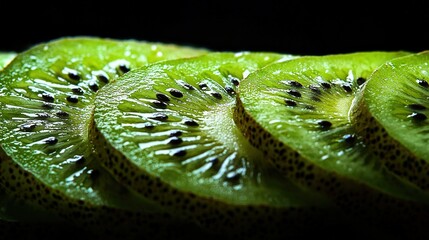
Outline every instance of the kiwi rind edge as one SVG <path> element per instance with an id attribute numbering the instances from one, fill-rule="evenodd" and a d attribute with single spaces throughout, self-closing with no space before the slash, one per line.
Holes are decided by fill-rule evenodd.
<path id="1" fill-rule="evenodd" d="M 340 195 L 335 196 L 335 190 L 327 188 L 323 191 L 334 196 L 334 198 L 342 199 L 339 203 L 347 209 L 351 209 L 356 208 L 357 212 L 372 215 L 369 219 L 370 218 L 377 222 L 377 216 L 373 215 L 377 212 L 379 216 L 383 215 L 384 218 L 396 222 L 395 217 L 401 218 L 409 213 L 407 220 L 402 219 L 405 223 L 416 216 L 424 217 L 423 212 L 427 213 L 427 196 L 412 185 L 404 182 L 397 176 L 391 176 L 391 181 L 395 181 L 402 184 L 405 189 L 409 189 L 420 197 L 410 201 L 402 199 L 398 201 L 396 197 L 385 195 L 378 190 L 382 189 L 370 189 L 364 184 L 358 183 L 344 176 L 337 176 L 333 173 L 327 173 L 322 168 L 315 167 L 313 171 L 314 175 L 327 177 L 322 182 L 330 182 L 334 184 L 350 184 L 345 191 L 362 191 L 358 194 L 354 193 L 352 198 L 342 203 L 344 196 Z M 283 171 L 288 177 L 295 178 L 294 171 L 288 171 L 288 166 L 284 165 L 287 154 L 283 155 L 279 155 L 273 154 L 282 149 L 289 149 L 285 151 L 293 156 L 293 162 L 304 162 L 304 168 L 307 166 L 305 158 L 298 154 L 293 154 L 295 151 L 274 137 L 267 133 L 266 129 L 251 115 L 247 113 L 246 106 L 243 106 L 240 95 L 243 90 L 240 85 L 237 97 L 237 106 L 235 112 L 235 120 L 243 133 L 256 147 L 260 147 L 267 153 L 272 155 L 273 164 Z M 279 64 L 287 65 L 294 61 L 305 61 L 306 56 L 302 58 Z M 298 181 L 305 185 L 307 184 L 303 177 Z M 396 209 L 402 209 L 401 212 L 395 212 Z M 403 52 L 404 56 L 408 55 L 408 52 Z M 384 204 L 384 202 L 392 203 L 392 205 Z M 392 216 L 391 220 L 386 216 Z M 264 68 L 262 70 L 258 72 L 264 72 Z M 258 79 L 263 79 L 260 75 Z M 248 76 L 252 78 L 252 74 Z M 260 89 L 254 91 L 262 91 Z M 362 216 L 366 218 L 369 216 Z M 378 209 L 376 211 L 371 210 Z"/>
<path id="2" fill-rule="evenodd" d="M 123 231 L 120 226 L 127 230 L 127 222 L 135 222 L 132 224 L 128 224 L 134 232 L 145 231 L 150 235 L 151 230 L 150 227 L 154 222 L 149 218 L 156 219 L 164 219 L 168 222 L 171 217 L 168 213 L 153 214 L 148 211 L 147 220 L 144 219 L 147 209 L 141 212 L 131 212 L 127 210 L 120 209 L 111 209 L 105 206 L 93 206 L 77 199 L 74 203 L 65 201 L 58 201 L 58 199 L 69 199 L 66 195 L 58 191 L 50 189 L 50 187 L 35 177 L 33 177 L 33 173 L 21 168 L 5 150 L 2 145 L 2 150 L 0 154 L 0 170 L 2 179 L 1 183 L 6 192 L 7 198 L 13 198 L 12 204 L 8 204 L 11 208 L 16 203 L 21 203 L 30 201 L 29 206 L 35 204 L 38 212 L 42 208 L 42 214 L 46 210 L 72 221 L 76 225 L 83 226 L 87 225 L 92 227 L 91 231 L 98 232 L 97 227 L 104 229 L 106 236 L 111 232 Z M 36 52 L 43 52 L 49 50 L 52 45 L 61 46 L 64 42 L 64 51 L 71 50 L 67 48 L 76 43 L 81 47 L 86 42 L 107 42 L 110 44 L 122 43 L 125 47 L 127 43 L 134 44 L 140 44 L 140 42 L 130 40 L 121 42 L 114 39 L 105 39 L 93 37 L 65 37 L 36 45 L 16 56 L 2 73 L 7 74 L 6 71 L 12 70 L 14 65 L 20 65 L 20 61 L 25 61 L 27 57 Z M 162 60 L 168 58 L 188 57 L 206 53 L 209 50 L 201 49 L 195 49 L 172 44 L 164 44 L 158 45 L 158 43 L 143 42 L 154 54 L 150 58 Z M 156 49 L 160 46 L 171 49 L 171 55 L 166 54 L 162 55 L 157 54 Z M 34 196 L 43 195 L 42 192 L 48 192 L 48 197 L 43 200 L 39 198 L 35 199 Z M 8 216 L 3 217 L 15 221 L 15 217 Z M 108 222 L 109 216 L 118 216 Z M 83 209 L 82 213 L 77 213 L 75 209 Z M 40 192 L 33 195 L 37 188 Z M 16 184 L 8 179 L 15 179 Z M 129 206 L 122 206 L 126 209 Z M 31 186 L 27 183 L 31 181 Z M 157 232 L 154 228 L 152 232 Z M 137 214 L 133 217 L 133 213 Z M 18 176 L 14 175 L 16 172 Z"/>
<path id="3" fill-rule="evenodd" d="M 196 219 L 197 223 L 210 231 L 220 231 L 231 234 L 250 234 L 245 229 L 249 230 L 257 226 L 252 220 L 251 214 L 244 218 L 240 218 L 240 214 L 229 217 L 225 217 L 225 222 L 242 222 L 242 224 L 236 225 L 226 225 L 221 223 L 213 216 L 213 222 L 209 221 L 210 212 L 217 213 L 214 215 L 224 218 L 224 212 L 239 210 L 239 206 L 208 198 L 206 199 L 193 193 L 182 192 L 173 187 L 169 184 L 164 182 L 160 177 L 154 177 L 142 170 L 132 161 L 128 160 L 129 154 L 122 149 L 123 144 L 119 145 L 108 129 L 113 126 L 103 112 L 108 111 L 110 115 L 115 114 L 106 105 L 111 105 L 116 106 L 115 100 L 111 101 L 108 99 L 124 99 L 136 89 L 131 85 L 119 91 L 120 83 L 126 83 L 132 81 L 141 86 L 146 86 L 143 81 L 154 79 L 161 79 L 156 73 L 167 69 L 171 74 L 180 76 L 180 69 L 188 68 L 193 70 L 184 71 L 185 75 L 195 76 L 198 71 L 204 72 L 214 68 L 218 65 L 232 65 L 237 64 L 232 60 L 228 60 L 226 53 L 209 53 L 204 56 L 186 60 L 174 60 L 156 64 L 132 71 L 118 80 L 116 85 L 112 84 L 109 88 L 104 88 L 97 97 L 96 101 L 104 102 L 108 101 L 111 103 L 95 108 L 95 127 L 91 129 L 93 140 L 99 154 L 98 159 L 115 176 L 117 180 L 134 189 L 146 197 L 153 193 L 154 198 L 160 192 L 160 201 L 165 201 L 166 205 L 170 202 L 176 203 L 175 198 L 182 199 L 190 199 L 190 203 L 183 205 L 187 201 L 176 201 L 184 208 L 170 207 L 171 211 L 189 215 L 188 208 L 195 206 L 199 210 Z M 284 212 L 285 229 L 275 229 L 278 231 L 287 231 L 307 217 L 311 219 L 311 211 L 316 217 L 317 213 L 317 208 L 311 208 L 310 213 L 307 214 L 305 209 L 298 210 L 300 213 L 296 214 L 292 211 L 288 213 L 288 209 L 280 209 L 274 210 L 269 207 L 261 206 L 254 209 L 256 216 L 261 216 L 261 225 L 255 230 L 274 229 L 265 225 L 262 216 L 268 215 L 271 210 L 278 211 L 278 214 Z M 146 181 L 157 188 L 147 188 L 144 179 L 152 179 L 153 181 Z M 173 193 L 179 197 L 172 196 L 170 201 L 166 194 Z M 157 88 L 155 84 L 153 88 L 160 92 L 161 87 Z M 131 176 L 141 176 L 141 181 Z M 178 73 L 174 73 L 175 66 L 179 66 L 177 69 Z M 189 218 L 194 218 L 195 213 L 191 213 Z M 195 70 L 200 62 L 201 69 Z M 262 211 L 267 214 L 261 215 L 257 215 Z M 246 212 L 246 205 L 241 211 Z M 208 207 L 199 209 L 200 205 Z M 273 216 L 272 222 L 278 220 Z M 335 209 L 329 210 L 333 213 Z M 325 212 L 327 218 L 329 213 Z M 149 74 L 152 70 L 154 74 Z M 292 221 L 288 223 L 286 219 Z M 295 218 L 295 223 L 291 220 Z M 249 225 L 244 224 L 249 221 Z M 141 159 L 135 159 L 137 162 Z"/>
<path id="4" fill-rule="evenodd" d="M 379 88 L 378 84 L 385 80 L 392 81 L 392 76 L 385 76 L 392 72 L 396 72 L 401 75 L 396 78 L 402 79 L 414 76 L 413 73 L 404 73 L 402 69 L 412 68 L 416 61 L 426 62 L 429 55 L 429 51 L 426 50 L 401 57 L 393 59 L 387 62 L 374 72 L 370 78 L 371 82 L 367 82 L 363 87 L 362 91 L 358 93 L 351 108 L 350 115 L 351 120 L 355 126 L 357 131 L 363 138 L 368 147 L 380 158 L 380 162 L 390 171 L 398 175 L 402 179 L 407 181 L 425 191 L 429 191 L 429 158 L 421 154 L 418 154 L 400 142 L 400 136 L 392 136 L 395 130 L 391 128 L 387 129 L 383 125 L 378 116 L 372 114 L 374 106 L 368 103 L 367 98 L 370 98 L 367 88 L 371 84 L 371 95 L 376 92 L 375 88 Z"/>

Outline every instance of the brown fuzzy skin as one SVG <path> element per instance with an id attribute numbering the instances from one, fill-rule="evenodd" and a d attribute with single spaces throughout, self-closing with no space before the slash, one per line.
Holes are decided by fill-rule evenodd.
<path id="1" fill-rule="evenodd" d="M 287 177 L 292 179 L 301 184 L 312 188 L 320 192 L 326 193 L 341 207 L 349 214 L 355 217 L 362 218 L 376 224 L 381 222 L 386 223 L 396 223 L 400 222 L 404 223 L 414 222 L 418 219 L 425 219 L 429 211 L 428 206 L 411 201 L 401 200 L 380 192 L 354 180 L 322 168 L 303 157 L 296 151 L 272 136 L 245 111 L 238 93 L 236 107 L 234 111 L 234 120 L 242 133 L 250 142 L 254 146 L 260 149 L 269 156 L 272 164 Z"/>
<path id="2" fill-rule="evenodd" d="M 148 174 L 128 160 L 124 155 L 113 147 L 95 127 L 92 127 L 90 135 L 98 153 L 97 160 L 101 162 L 113 175 L 117 180 L 147 198 L 157 202 L 164 208 L 169 210 L 174 215 L 180 215 L 195 222 L 204 229 L 211 233 L 221 233 L 222 238 L 233 238 L 238 237 L 248 239 L 260 239 L 264 237 L 277 238 L 283 237 L 295 233 L 303 232 L 310 226 L 320 230 L 325 226 L 332 224 L 332 222 L 321 222 L 321 219 L 329 219 L 333 220 L 332 215 L 335 211 L 331 209 L 327 209 L 315 207 L 300 207 L 280 208 L 263 205 L 259 206 L 234 205 L 207 197 L 198 196 L 192 193 L 178 190 L 163 181 L 158 177 Z M 338 224 L 342 223 L 339 219 Z"/>
<path id="3" fill-rule="evenodd" d="M 363 96 L 364 88 L 357 97 L 357 103 L 352 106 L 351 118 L 358 134 L 362 136 L 364 141 L 367 145 L 381 161 L 382 164 L 389 170 L 401 177 L 416 185 L 425 191 L 429 191 L 429 163 L 425 160 L 418 157 L 395 139 L 391 137 L 384 127 L 371 114 Z"/>

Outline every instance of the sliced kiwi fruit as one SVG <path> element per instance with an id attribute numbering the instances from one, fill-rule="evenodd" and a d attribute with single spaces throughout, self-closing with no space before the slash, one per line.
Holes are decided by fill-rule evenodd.
<path id="1" fill-rule="evenodd" d="M 173 213 L 185 216 L 209 231 L 222 233 L 226 236 L 237 236 L 253 238 L 273 237 L 274 234 L 301 231 L 309 226 L 326 226 L 334 215 L 339 219 L 341 215 L 335 215 L 336 210 L 327 197 L 303 187 L 297 186 L 279 174 L 276 169 L 265 163 L 265 156 L 245 140 L 234 123 L 232 116 L 237 86 L 249 73 L 270 64 L 285 60 L 283 55 L 268 53 L 224 53 L 210 53 L 200 57 L 167 61 L 131 71 L 101 90 L 96 98 L 94 118 L 94 144 L 99 155 L 98 159 L 118 180 L 143 196 L 157 202 L 163 207 Z M 322 215 L 326 222 L 320 222 Z"/>
<path id="2" fill-rule="evenodd" d="M 37 206 L 28 202 L 18 200 L 7 194 L 5 188 L 0 184 L 0 239 L 18 238 L 23 239 L 29 236 L 42 236 L 46 239 L 50 239 L 57 231 L 53 229 L 58 229 L 66 222 L 54 214 L 44 210 Z M 16 53 L 10 52 L 0 52 L 0 72 L 16 55 Z M 37 224 L 35 224 L 35 218 L 37 218 Z M 66 229 L 63 227 L 62 231 Z"/>
<path id="3" fill-rule="evenodd" d="M 360 52 L 331 55 L 303 57 L 272 65 L 251 74 L 240 85 L 237 91 L 237 106 L 233 115 L 237 125 L 251 144 L 264 152 L 275 167 L 286 176 L 298 183 L 329 195 L 337 205 L 345 210 L 347 214 L 360 218 L 368 223 L 381 224 L 385 226 L 389 224 L 409 223 L 427 214 L 428 195 L 381 166 L 379 157 L 371 153 L 361 137 L 357 134 L 349 118 L 349 111 L 356 93 L 371 73 L 386 61 L 409 54 L 406 52 Z"/>
<path id="4" fill-rule="evenodd" d="M 429 119 L 429 72 L 429 52 L 426 51 L 391 60 L 386 63 L 372 74 L 369 82 L 365 84 L 364 89 L 358 96 L 352 110 L 352 119 L 357 127 L 357 131 L 361 134 L 366 144 L 373 149 L 375 154 L 388 169 L 418 186 L 424 190 L 429 191 Z"/>
<path id="5" fill-rule="evenodd" d="M 10 52 L 0 52 L 0 70 L 4 68 L 16 55 L 16 53 Z"/>
<path id="6" fill-rule="evenodd" d="M 139 232 L 150 233 L 152 224 L 159 220 L 168 220 L 170 216 L 154 205 L 121 186 L 92 159 L 93 149 L 89 142 L 88 129 L 91 122 L 91 111 L 97 91 L 114 79 L 132 69 L 158 61 L 206 54 L 207 50 L 178 45 L 124 40 L 105 39 L 92 37 L 70 37 L 39 44 L 19 54 L 0 74 L 0 184 L 8 196 L 18 202 L 26 202 L 51 212 L 80 226 L 90 226 L 93 231 L 107 234 L 121 233 L 123 226 L 130 233 Z M 33 216 L 36 222 L 38 216 Z"/>

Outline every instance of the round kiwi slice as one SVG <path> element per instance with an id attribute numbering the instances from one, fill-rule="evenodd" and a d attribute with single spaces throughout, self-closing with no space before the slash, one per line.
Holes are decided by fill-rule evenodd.
<path id="1" fill-rule="evenodd" d="M 58 229 L 65 223 L 64 220 L 53 214 L 44 210 L 37 206 L 28 202 L 18 200 L 7 194 L 5 188 L 0 184 L 0 236 L 2 239 L 13 238 L 24 238 L 30 236 L 42 236 L 41 232 L 42 228 L 50 237 L 54 233 L 53 228 Z M 10 52 L 0 52 L 0 72 L 16 55 L 16 53 Z M 35 217 L 36 215 L 38 225 L 35 224 Z M 61 229 L 65 231 L 65 228 Z M 46 238 L 47 235 L 43 236 Z"/>
<path id="2" fill-rule="evenodd" d="M 357 99 L 352 111 L 352 118 L 367 145 L 372 148 L 375 154 L 388 169 L 401 176 L 425 190 L 429 190 L 429 150 L 428 146 L 429 142 L 429 93 L 429 69 L 428 65 L 429 59 L 429 52 L 426 51 L 391 60 L 375 71 Z"/>
<path id="3" fill-rule="evenodd" d="M 0 52 L 0 70 L 2 70 L 16 55 L 16 53 L 10 52 Z"/>
<path id="4" fill-rule="evenodd" d="M 97 91 L 114 79 L 134 68 L 158 61 L 183 57 L 189 57 L 207 53 L 207 50 L 169 44 L 95 38 L 91 37 L 76 37 L 59 39 L 37 45 L 18 55 L 0 74 L 0 185 L 4 187 L 7 194 L 17 201 L 28 202 L 72 220 L 82 226 L 90 226 L 95 231 L 108 234 L 122 227 L 132 228 L 129 233 L 137 232 L 141 230 L 145 233 L 152 230 L 147 226 L 158 220 L 170 218 L 158 213 L 156 207 L 120 185 L 92 159 L 93 148 L 88 141 L 88 129 L 91 122 L 91 111 Z"/>
<path id="5" fill-rule="evenodd" d="M 281 61 L 286 58 L 279 54 L 247 52 L 239 53 L 227 53 L 213 53 L 190 59 L 173 60 L 147 66 L 128 73 L 100 91 L 96 98 L 96 106 L 94 116 L 95 124 L 93 138 L 101 163 L 120 181 L 145 197 L 160 203 L 164 208 L 193 220 L 205 229 L 230 235 L 238 234 L 242 237 L 271 236 L 280 232 L 290 232 L 310 226 L 313 219 L 319 227 L 325 224 L 320 222 L 321 212 L 326 220 L 334 216 L 335 210 L 325 196 L 295 185 L 281 175 L 272 167 L 266 164 L 264 155 L 245 140 L 234 123 L 232 116 L 237 85 L 251 72 L 272 63 Z"/>
<path id="6" fill-rule="evenodd" d="M 429 196 L 420 190 L 387 171 L 380 166 L 379 158 L 371 153 L 355 130 L 349 119 L 349 111 L 356 92 L 374 70 L 388 60 L 409 54 L 405 52 L 359 52 L 333 55 L 300 57 L 283 63 L 273 64 L 251 74 L 239 86 L 237 96 L 237 105 L 234 116 L 237 125 L 252 145 L 262 150 L 269 158 L 275 167 L 288 177 L 299 183 L 330 195 L 335 202 L 349 213 L 380 223 L 396 223 L 401 220 L 412 219 L 424 208 Z"/>

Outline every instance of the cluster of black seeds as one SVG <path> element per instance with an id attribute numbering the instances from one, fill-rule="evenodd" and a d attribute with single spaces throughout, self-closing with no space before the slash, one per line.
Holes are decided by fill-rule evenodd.
<path id="1" fill-rule="evenodd" d="M 64 102 L 70 104 L 75 104 L 79 103 L 79 96 L 83 96 L 85 93 L 92 94 L 92 92 L 96 92 L 100 89 L 99 84 L 105 84 L 109 83 L 109 75 L 103 71 L 98 71 L 94 76 L 98 83 L 95 81 L 88 81 L 88 88 L 91 92 L 86 92 L 79 84 L 83 79 L 82 75 L 76 70 L 66 67 L 62 71 L 65 75 L 56 74 L 58 78 L 63 78 L 69 82 L 72 86 L 70 89 L 70 93 L 65 97 Z M 43 101 L 41 107 L 43 109 L 51 111 L 56 110 L 53 114 L 46 112 L 36 113 L 34 118 L 40 120 L 46 120 L 54 116 L 62 119 L 66 119 L 70 117 L 70 113 L 60 109 L 55 110 L 56 106 L 55 104 L 56 98 L 54 94 L 47 92 L 43 92 L 39 94 L 42 101 Z M 20 125 L 20 130 L 26 132 L 31 132 L 35 130 L 40 122 L 39 120 L 36 124 L 35 120 L 29 120 L 29 121 Z M 131 70 L 127 64 L 123 63 L 116 67 L 116 72 L 118 76 L 119 76 Z M 43 140 L 45 144 L 50 145 L 55 145 L 59 141 L 57 137 L 52 136 Z"/>
<path id="2" fill-rule="evenodd" d="M 422 112 L 425 111 L 427 109 L 424 105 L 417 103 L 411 103 L 413 104 L 409 104 L 405 107 L 413 111 L 406 117 L 409 118 L 416 122 L 421 122 L 427 119 L 427 115 L 424 113 Z M 417 79 L 416 82 L 419 86 L 425 89 L 428 89 L 429 87 L 429 83 L 425 80 L 421 79 Z"/>
<path id="3" fill-rule="evenodd" d="M 40 112 L 34 114 L 33 119 L 28 120 L 19 126 L 20 131 L 25 132 L 33 132 L 38 131 L 48 124 L 49 124 L 49 120 L 55 121 L 55 116 L 63 121 L 67 121 L 70 117 L 72 113 L 60 108 L 62 104 L 76 106 L 85 95 L 91 95 L 98 91 L 100 87 L 110 82 L 109 81 L 111 76 L 102 70 L 94 72 L 91 77 L 95 80 L 83 78 L 84 74 L 76 70 L 66 67 L 65 66 L 61 73 L 56 73 L 56 78 L 68 81 L 70 86 L 69 91 L 63 99 L 54 93 L 45 91 L 38 94 L 39 97 L 42 102 L 41 107 L 44 111 Z M 62 169 L 67 172 L 74 172 L 77 168 L 84 169 L 89 177 L 87 184 L 94 184 L 100 173 L 96 169 L 92 169 L 87 166 L 87 161 L 83 155 L 76 155 L 67 159 L 64 163 L 74 163 L 69 170 Z M 61 140 L 59 136 L 48 136 L 37 142 L 45 145 L 41 148 L 47 155 L 54 150 L 51 146 L 58 144 Z M 121 64 L 116 67 L 116 76 L 119 76 L 131 70 L 127 64 Z M 87 85 L 85 90 L 84 84 L 86 83 Z"/>
<path id="4" fill-rule="evenodd" d="M 185 95 L 188 93 L 195 91 L 201 91 L 206 92 L 209 96 L 219 100 L 223 99 L 222 93 L 214 91 L 210 88 L 209 82 L 203 80 L 195 85 L 195 86 L 183 80 L 176 80 L 177 85 L 179 86 L 166 88 L 165 91 L 157 91 L 154 95 L 154 97 L 148 97 L 148 103 L 155 109 L 160 110 L 150 114 L 147 118 L 143 128 L 152 132 L 157 127 L 156 121 L 161 122 L 166 122 L 170 120 L 169 113 L 161 110 L 168 109 L 171 104 L 177 104 L 177 101 L 184 101 Z M 166 144 L 177 147 L 184 143 L 184 135 L 186 136 L 187 131 L 175 129 L 171 131 L 166 140 Z M 239 185 L 242 174 L 239 167 L 236 166 L 232 167 L 224 174 L 224 178 L 230 185 Z M 239 79 L 230 75 L 226 75 L 227 82 L 224 88 L 225 92 L 231 96 L 235 95 L 236 93 L 234 88 L 240 84 Z M 187 117 L 183 117 L 182 122 L 184 129 L 197 128 L 201 125 L 197 120 Z M 179 149 L 171 152 L 170 155 L 177 158 L 182 159 L 188 155 L 188 151 L 185 149 Z M 219 168 L 221 160 L 217 157 L 210 157 L 204 161 L 206 163 L 210 163 L 212 167 Z M 228 86 L 228 82 L 232 84 Z M 238 160 L 236 161 L 240 162 L 243 160 Z"/>
<path id="5" fill-rule="evenodd" d="M 349 94 L 353 94 L 354 90 L 352 83 L 345 81 L 338 83 L 320 82 L 313 84 L 311 84 L 306 87 L 301 83 L 295 80 L 283 80 L 279 82 L 288 87 L 289 88 L 285 89 L 286 96 L 283 97 L 283 100 L 286 106 L 294 108 L 300 106 L 304 109 L 314 111 L 317 109 L 314 105 L 303 103 L 305 102 L 298 100 L 307 96 L 313 102 L 322 102 L 321 98 L 324 94 L 328 94 L 333 89 L 341 89 L 344 93 Z M 327 120 L 318 120 L 316 122 L 321 130 L 327 130 L 332 127 L 332 123 Z M 356 78 L 357 87 L 359 87 L 365 83 L 366 79 L 362 77 Z"/>

